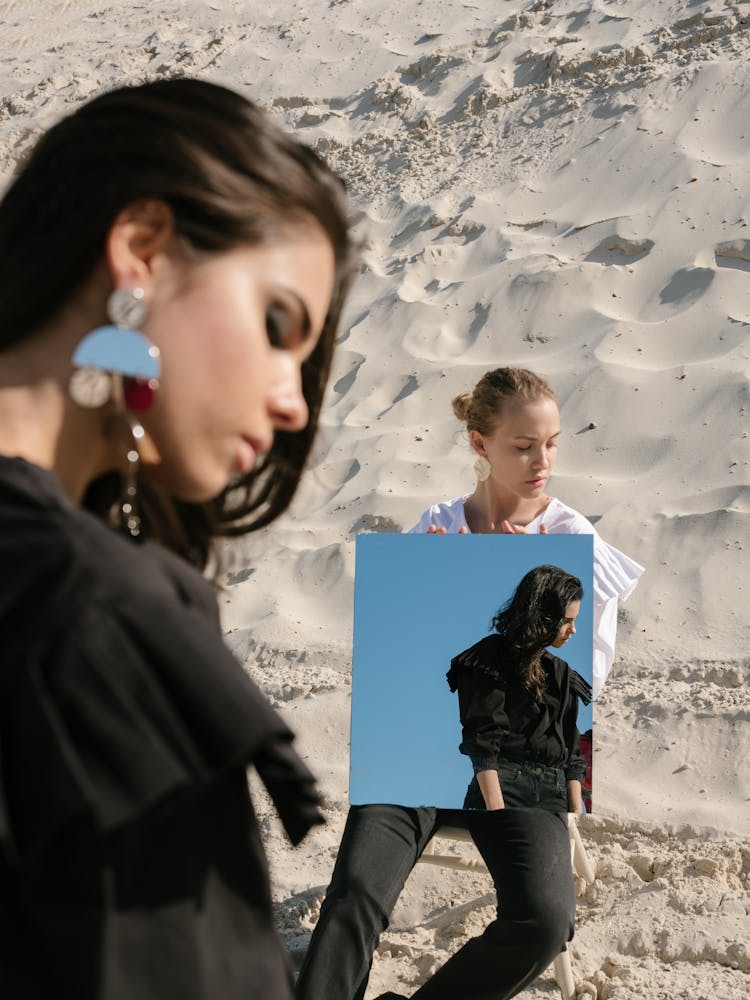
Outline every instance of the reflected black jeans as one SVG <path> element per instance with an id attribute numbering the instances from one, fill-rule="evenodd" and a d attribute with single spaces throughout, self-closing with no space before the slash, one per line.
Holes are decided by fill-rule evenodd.
<path id="1" fill-rule="evenodd" d="M 458 826 L 469 830 L 493 878 L 498 898 L 497 916 L 481 935 L 471 939 L 426 983 L 413 994 L 414 1000 L 508 1000 L 532 982 L 564 948 L 574 933 L 575 902 L 566 816 L 541 809 L 506 809 L 491 812 L 410 808 L 391 805 L 368 805 L 351 807 L 332 877 L 297 985 L 297 1000 L 363 1000 L 375 948 L 407 878 L 422 851 L 441 825 Z"/>
<path id="2" fill-rule="evenodd" d="M 503 797 L 506 807 L 532 807 L 554 812 L 564 812 L 568 811 L 567 785 L 563 769 L 524 761 L 499 760 L 496 767 Z M 485 803 L 475 774 L 468 788 L 463 805 L 464 809 L 485 809 Z"/>

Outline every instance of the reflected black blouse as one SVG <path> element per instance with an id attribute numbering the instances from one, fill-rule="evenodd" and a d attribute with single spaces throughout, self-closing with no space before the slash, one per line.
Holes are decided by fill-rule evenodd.
<path id="1" fill-rule="evenodd" d="M 447 677 L 451 690 L 458 692 L 463 737 L 459 750 L 471 758 L 475 772 L 496 768 L 499 760 L 525 761 L 562 768 L 567 780 L 583 780 L 587 766 L 580 752 L 580 739 L 576 724 L 579 698 L 588 705 L 592 692 L 586 681 L 563 660 L 545 651 L 541 657 L 546 673 L 546 685 L 541 700 L 537 701 L 523 686 L 520 680 L 509 667 L 502 637 L 494 633 L 453 658 Z"/>
<path id="2" fill-rule="evenodd" d="M 0 458 L 0 997 L 76 1000 L 288 1000 L 291 994 L 289 969 L 272 924 L 267 866 L 247 786 L 246 767 L 252 763 L 264 781 L 294 843 L 320 818 L 312 777 L 291 748 L 292 734 L 222 642 L 214 591 L 194 569 L 155 545 L 135 545 L 68 501 L 53 474 L 19 459 Z"/>

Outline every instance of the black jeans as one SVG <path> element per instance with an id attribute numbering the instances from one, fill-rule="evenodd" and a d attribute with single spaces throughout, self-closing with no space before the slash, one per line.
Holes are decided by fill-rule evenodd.
<path id="1" fill-rule="evenodd" d="M 503 797 L 506 807 L 531 807 L 544 809 L 553 812 L 568 812 L 567 785 L 563 769 L 529 762 L 500 760 L 496 766 Z M 485 809 L 485 803 L 475 774 L 468 788 L 463 805 L 465 809 Z"/>
<path id="2" fill-rule="evenodd" d="M 331 880 L 297 985 L 297 1000 L 362 1000 L 366 989 L 373 953 L 409 873 L 440 824 L 468 828 L 494 880 L 499 904 L 496 918 L 481 935 L 470 940 L 413 996 L 414 1000 L 505 1000 L 516 995 L 539 975 L 573 938 L 575 902 L 566 816 L 539 809 L 508 809 L 489 812 L 408 808 L 390 805 L 366 805 L 351 808 Z"/>

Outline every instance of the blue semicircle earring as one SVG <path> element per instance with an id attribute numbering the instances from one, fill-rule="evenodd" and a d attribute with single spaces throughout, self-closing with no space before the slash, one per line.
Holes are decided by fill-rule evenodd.
<path id="1" fill-rule="evenodd" d="M 114 291 L 108 299 L 107 312 L 111 323 L 97 328 L 86 335 L 78 344 L 72 358 L 74 370 L 69 385 L 70 394 L 76 403 L 86 408 L 99 408 L 112 398 L 112 375 L 119 375 L 123 380 L 123 397 L 128 410 L 145 411 L 152 405 L 158 385 L 161 369 L 159 349 L 137 327 L 145 320 L 147 309 L 142 288 L 122 288 Z"/>
<path id="2" fill-rule="evenodd" d="M 68 383 L 69 395 L 79 405 L 88 409 L 100 408 L 111 400 L 115 403 L 124 419 L 126 432 L 124 487 L 119 506 L 118 518 L 120 526 L 133 538 L 141 537 L 141 522 L 137 506 L 137 475 L 139 463 L 139 444 L 145 433 L 134 413 L 147 411 L 153 404 L 161 372 L 160 350 L 137 327 L 144 322 L 147 312 L 143 288 L 118 288 L 107 299 L 107 315 L 112 323 L 94 329 L 79 342 L 72 357 L 73 370 Z"/>

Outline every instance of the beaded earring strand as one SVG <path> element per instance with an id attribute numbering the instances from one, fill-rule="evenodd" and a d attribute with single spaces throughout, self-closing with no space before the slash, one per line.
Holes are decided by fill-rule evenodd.
<path id="1" fill-rule="evenodd" d="M 123 420 L 126 430 L 124 483 L 119 505 L 119 522 L 124 531 L 132 538 L 140 538 L 141 522 L 137 509 L 137 475 L 140 458 L 139 445 L 144 435 L 143 428 L 134 414 L 147 411 L 153 405 L 161 371 L 159 350 L 138 328 L 146 320 L 147 308 L 143 288 L 133 287 L 114 290 L 107 300 L 107 314 L 112 324 L 96 328 L 85 336 L 77 346 L 72 359 L 74 369 L 68 383 L 69 395 L 78 405 L 87 409 L 97 409 L 112 401 Z"/>

